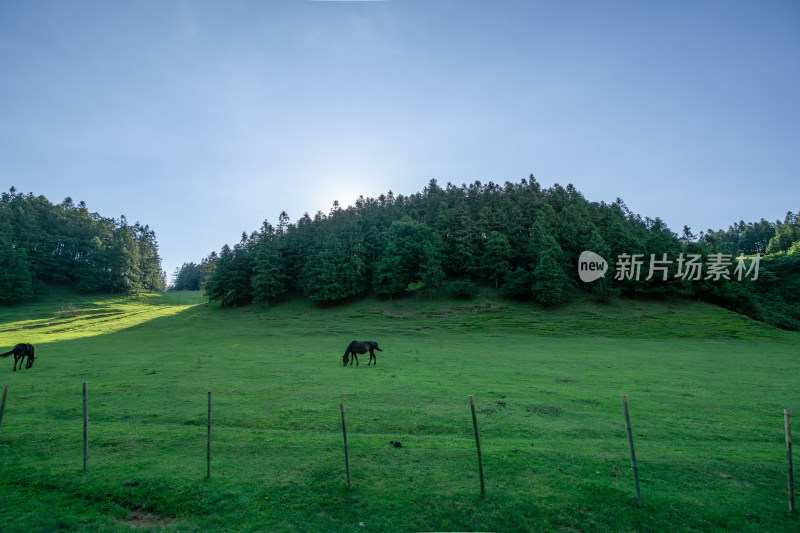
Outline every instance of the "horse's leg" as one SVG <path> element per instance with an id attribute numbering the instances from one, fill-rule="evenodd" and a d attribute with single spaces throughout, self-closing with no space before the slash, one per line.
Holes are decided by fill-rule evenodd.
<path id="1" fill-rule="evenodd" d="M 17 367 L 17 363 L 20 357 L 19 355 L 15 354 L 15 360 L 14 367 L 13 371 L 16 371 Z"/>

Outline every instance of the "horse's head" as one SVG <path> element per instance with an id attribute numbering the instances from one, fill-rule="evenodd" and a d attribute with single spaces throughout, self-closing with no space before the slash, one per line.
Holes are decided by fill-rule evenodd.
<path id="1" fill-rule="evenodd" d="M 26 364 L 26 368 L 31 368 L 34 362 L 35 358 L 33 355 L 30 355 L 27 360 Z"/>
<path id="2" fill-rule="evenodd" d="M 349 353 L 346 353 L 343 357 L 343 366 L 347 366 L 347 365 L 349 361 Z"/>

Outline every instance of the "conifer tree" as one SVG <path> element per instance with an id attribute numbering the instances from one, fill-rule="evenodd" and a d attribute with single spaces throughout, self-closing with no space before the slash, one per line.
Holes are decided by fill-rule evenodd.
<path id="1" fill-rule="evenodd" d="M 255 300 L 267 302 L 286 292 L 287 290 L 287 277 L 285 269 L 285 262 L 282 254 L 277 247 L 275 241 L 259 245 L 256 254 L 254 268 L 254 273 L 252 277 L 253 295 Z"/>
<path id="2" fill-rule="evenodd" d="M 553 237 L 548 234 L 544 234 L 540 246 L 538 263 L 533 273 L 533 283 L 531 287 L 532 294 L 535 300 L 545 305 L 550 306 L 566 301 L 570 284 L 569 278 L 559 263 L 559 258 L 562 254 L 560 247 Z"/>
<path id="3" fill-rule="evenodd" d="M 181 267 L 177 268 L 174 274 L 174 280 L 171 289 L 178 291 L 196 291 L 202 289 L 207 274 L 204 270 L 202 264 L 197 264 L 193 262 L 183 263 Z"/>
<path id="4" fill-rule="evenodd" d="M 308 299 L 315 302 L 332 302 L 361 294 L 365 290 L 364 269 L 363 260 L 354 248 L 346 243 L 337 235 L 332 233 L 327 235 L 319 253 L 311 257 L 307 266 L 308 274 L 308 280 L 306 285 L 305 294 Z"/>
<path id="5" fill-rule="evenodd" d="M 13 246 L 11 238 L 11 227 L 9 222 L 0 223 L 0 274 L 0 303 L 13 303 L 22 301 L 33 297 L 33 275 L 29 266 L 26 252 Z"/>
<path id="6" fill-rule="evenodd" d="M 604 276 L 594 281 L 590 282 L 590 290 L 597 300 L 603 303 L 607 303 L 611 296 L 619 294 L 619 291 L 613 285 L 613 262 L 611 256 L 611 251 L 597 228 L 593 227 L 589 238 L 584 247 L 588 251 L 594 252 L 603 258 L 608 263 L 609 267 Z"/>
<path id="7" fill-rule="evenodd" d="M 495 288 L 499 287 L 500 280 L 511 270 L 511 259 L 513 252 L 508 237 L 504 234 L 497 231 L 491 231 L 486 237 L 484 244 L 483 254 L 480 261 L 481 269 L 481 274 L 487 279 L 494 282 Z"/>
<path id="8" fill-rule="evenodd" d="M 441 263 L 441 251 L 432 231 L 423 223 L 414 221 L 408 216 L 390 225 L 387 235 L 387 244 L 382 258 L 376 270 L 374 285 L 375 291 L 380 294 L 389 295 L 401 294 L 412 283 L 423 281 L 429 291 L 435 289 L 443 278 Z"/>

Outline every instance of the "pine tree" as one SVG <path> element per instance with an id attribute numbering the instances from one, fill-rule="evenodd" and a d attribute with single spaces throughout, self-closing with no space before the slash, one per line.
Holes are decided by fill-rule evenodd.
<path id="1" fill-rule="evenodd" d="M 253 289 L 254 300 L 266 302 L 286 292 L 288 288 L 287 283 L 288 277 L 286 273 L 285 259 L 281 250 L 286 229 L 288 225 L 288 215 L 282 211 L 279 221 L 279 230 L 277 231 L 269 222 L 265 220 L 254 247 L 253 272 L 251 282 Z"/>
<path id="2" fill-rule="evenodd" d="M 115 292 L 128 293 L 142 289 L 141 279 L 140 256 L 138 245 L 134 237 L 133 231 L 122 216 L 121 225 L 114 230 L 112 243 L 109 250 L 111 259 L 110 279 L 111 289 Z"/>
<path id="3" fill-rule="evenodd" d="M 430 238 L 423 243 L 423 255 L 419 267 L 418 276 L 420 281 L 425 284 L 429 297 L 439 288 L 445 277 L 445 273 L 442 264 L 441 251 L 434 235 L 430 235 Z"/>
<path id="4" fill-rule="evenodd" d="M 531 298 L 532 294 L 533 275 L 531 272 L 520 267 L 516 268 L 505 276 L 503 284 L 500 288 L 501 295 L 505 297 L 526 300 Z"/>
<path id="5" fill-rule="evenodd" d="M 500 281 L 511 269 L 511 259 L 513 252 L 511 245 L 507 236 L 499 231 L 491 231 L 485 239 L 483 253 L 480 261 L 481 269 L 481 274 L 486 278 L 494 282 L 496 289 L 499 285 Z"/>
<path id="6" fill-rule="evenodd" d="M 540 244 L 539 261 L 533 273 L 533 283 L 531 288 L 532 294 L 535 300 L 545 305 L 550 306 L 566 301 L 570 284 L 569 278 L 558 262 L 562 252 L 559 245 L 551 235 L 546 234 Z"/>
<path id="7" fill-rule="evenodd" d="M 798 223 L 798 216 L 790 211 L 787 214 L 783 222 L 778 221 L 775 226 L 775 233 L 769 242 L 765 253 L 772 254 L 788 251 L 792 244 L 800 239 L 800 223 Z"/>
<path id="8" fill-rule="evenodd" d="M 285 270 L 285 262 L 281 253 L 277 248 L 273 242 L 268 244 L 260 246 L 256 254 L 254 269 L 252 280 L 254 300 L 267 302 L 286 292 L 287 290 L 287 276 Z"/>
<path id="9" fill-rule="evenodd" d="M 364 263 L 357 251 L 346 243 L 338 235 L 330 234 L 326 238 L 319 253 L 311 257 L 307 266 L 308 278 L 305 294 L 308 299 L 315 302 L 331 302 L 348 298 L 360 294 L 365 290 L 364 269 Z"/>
<path id="10" fill-rule="evenodd" d="M 196 291 L 202 289 L 207 273 L 204 269 L 202 264 L 197 264 L 193 262 L 183 263 L 181 267 L 177 268 L 174 274 L 174 280 L 171 289 L 178 291 Z"/>
<path id="11" fill-rule="evenodd" d="M 25 250 L 14 247 L 11 238 L 11 227 L 9 222 L 0 224 L 0 274 L 0 303 L 13 303 L 25 300 L 33 297 L 33 275 L 30 268 Z"/>
<path id="12" fill-rule="evenodd" d="M 602 303 L 606 303 L 612 295 L 619 295 L 619 290 L 614 287 L 612 282 L 613 274 L 611 255 L 611 251 L 597 228 L 593 227 L 589 238 L 584 247 L 588 251 L 594 252 L 603 258 L 609 265 L 609 269 L 604 276 L 590 283 L 590 289 L 592 294 Z"/>
<path id="13" fill-rule="evenodd" d="M 253 296 L 251 283 L 252 271 L 252 258 L 249 253 L 249 243 L 244 237 L 241 242 L 232 249 L 227 245 L 223 246 L 220 255 L 213 264 L 213 269 L 207 281 L 205 290 L 210 300 L 220 301 L 222 307 L 229 307 L 251 302 Z"/>
<path id="14" fill-rule="evenodd" d="M 409 216 L 391 224 L 387 234 L 387 242 L 383 256 L 376 270 L 373 285 L 377 293 L 387 295 L 401 294 L 410 284 L 423 281 L 428 291 L 436 289 L 444 276 L 441 264 L 441 253 L 439 244 L 430 228 L 423 223 L 414 221 Z"/>
<path id="15" fill-rule="evenodd" d="M 448 188 L 448 195 L 453 197 L 452 206 L 441 206 L 436 223 L 437 233 L 441 236 L 443 253 L 448 273 L 455 274 L 464 273 L 468 276 L 478 271 L 479 265 L 478 233 L 469 209 L 467 202 L 458 189 Z"/>

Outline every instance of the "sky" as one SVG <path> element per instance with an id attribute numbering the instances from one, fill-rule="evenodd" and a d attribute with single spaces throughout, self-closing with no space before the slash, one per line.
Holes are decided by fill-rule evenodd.
<path id="1" fill-rule="evenodd" d="M 163 268 L 170 276 L 183 262 L 196 262 L 287 212 L 292 220 L 366 197 L 418 193 L 434 178 L 441 184 L 518 182 L 532 174 L 543 187 L 572 184 L 591 202 L 623 200 L 634 213 L 664 220 L 674 232 L 726 229 L 735 221 L 777 220 L 800 209 L 800 8 L 797 1 L 470 1 L 152 0 L 116 1 L 3 0 L 0 4 L 0 187 L 47 197 L 53 204 L 69 197 L 101 215 L 149 225 L 156 232 Z"/>

